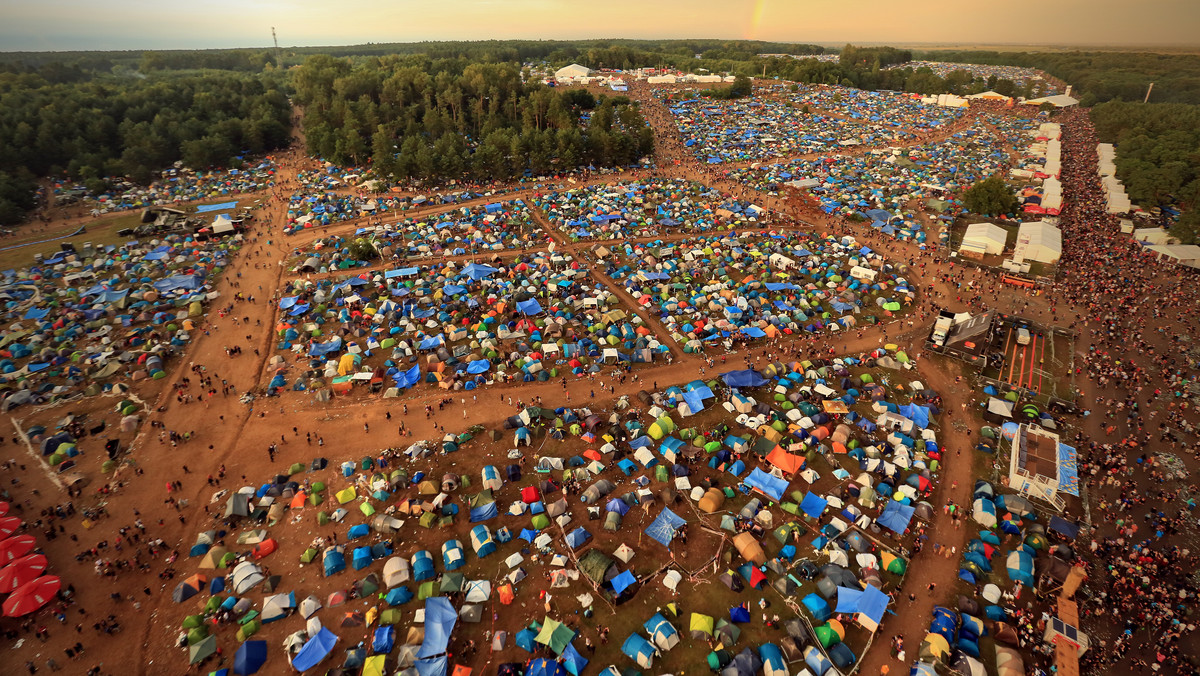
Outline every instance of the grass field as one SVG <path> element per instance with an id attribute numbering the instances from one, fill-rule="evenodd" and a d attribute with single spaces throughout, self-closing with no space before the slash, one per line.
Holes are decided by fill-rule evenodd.
<path id="1" fill-rule="evenodd" d="M 91 242 L 97 246 L 118 243 L 128 239 L 117 235 L 118 230 L 135 227 L 140 223 L 140 212 L 132 211 L 126 214 L 88 224 L 85 232 L 69 238 L 37 243 L 10 250 L 0 252 L 0 269 L 22 268 L 31 264 L 36 254 L 48 255 L 61 250 L 60 244 L 70 242 L 78 249 L 86 242 Z M 60 236 L 72 230 L 42 233 L 29 236 L 25 241 L 33 241 Z"/>

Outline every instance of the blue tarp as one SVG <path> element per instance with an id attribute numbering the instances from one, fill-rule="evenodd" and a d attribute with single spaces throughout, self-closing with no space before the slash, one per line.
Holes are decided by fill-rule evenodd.
<path id="1" fill-rule="evenodd" d="M 800 507 L 802 511 L 807 515 L 815 519 L 819 519 L 823 513 L 828 503 L 826 499 L 811 492 L 805 494 Z"/>
<path id="2" fill-rule="evenodd" d="M 889 601 L 889 597 L 874 586 L 868 585 L 865 591 L 843 587 L 837 587 L 837 598 L 836 613 L 862 613 L 878 624 L 882 619 Z"/>
<path id="3" fill-rule="evenodd" d="M 670 544 L 678 529 L 686 524 L 686 521 L 677 515 L 668 508 L 664 507 L 652 523 L 645 529 L 645 533 L 664 546 L 669 548 Z"/>
<path id="4" fill-rule="evenodd" d="M 417 658 L 431 657 L 445 653 L 450 640 L 450 636 L 457 621 L 457 613 L 448 598 L 440 596 L 426 599 L 425 610 L 425 634 Z"/>
<path id="5" fill-rule="evenodd" d="M 444 343 L 444 339 L 442 333 L 435 336 L 423 339 L 418 345 L 418 349 L 422 350 L 433 349 L 440 346 Z"/>
<path id="6" fill-rule="evenodd" d="M 481 359 L 469 362 L 466 369 L 468 374 L 481 374 L 490 370 L 491 362 L 485 359 Z"/>
<path id="7" fill-rule="evenodd" d="M 913 506 L 900 503 L 893 500 L 888 502 L 883 513 L 876 519 L 879 524 L 892 530 L 898 534 L 902 534 L 907 528 L 915 510 Z"/>
<path id="8" fill-rule="evenodd" d="M 536 315 L 541 313 L 544 311 L 539 302 L 535 299 L 524 300 L 517 303 L 517 309 L 521 312 L 527 315 Z"/>
<path id="9" fill-rule="evenodd" d="M 769 381 L 755 370 L 748 369 L 746 370 L 732 371 L 720 375 L 727 386 L 736 388 L 761 386 Z"/>
<path id="10" fill-rule="evenodd" d="M 749 476 L 745 479 L 745 483 L 753 489 L 756 489 L 767 495 L 777 501 L 781 500 L 788 486 L 789 482 L 781 478 L 776 477 L 756 467 Z"/>
<path id="11" fill-rule="evenodd" d="M 636 578 L 628 569 L 612 579 L 611 583 L 615 593 L 619 595 L 630 586 L 636 583 Z"/>
<path id="12" fill-rule="evenodd" d="M 433 658 L 417 660 L 415 663 L 419 676 L 445 676 L 448 672 L 448 659 L 445 655 Z"/>
<path id="13" fill-rule="evenodd" d="M 229 202 L 206 205 L 201 205 L 196 207 L 196 213 L 207 213 L 231 210 L 237 207 L 237 201 L 233 201 Z"/>
<path id="14" fill-rule="evenodd" d="M 930 410 L 928 407 L 911 404 L 898 407 L 900 414 L 910 419 L 920 428 L 927 428 L 930 421 Z"/>
<path id="15" fill-rule="evenodd" d="M 386 626 L 376 629 L 372 643 L 372 651 L 377 654 L 382 654 L 389 653 L 392 649 L 394 645 L 395 635 L 395 630 L 394 626 Z"/>
<path id="16" fill-rule="evenodd" d="M 292 660 L 292 667 L 299 672 L 305 671 L 319 664 L 330 652 L 338 640 L 338 636 L 334 634 L 327 629 L 322 627 L 318 634 L 309 640 L 304 645 Z"/>
<path id="17" fill-rule="evenodd" d="M 308 351 L 309 356 L 324 356 L 335 352 L 341 349 L 343 342 L 341 338 L 336 336 L 329 341 L 324 343 L 313 343 Z"/>
<path id="18" fill-rule="evenodd" d="M 498 517 L 498 509 L 495 501 L 481 506 L 471 508 L 470 513 L 470 522 L 475 523 L 492 519 Z"/>
<path id="19" fill-rule="evenodd" d="M 472 263 L 463 268 L 462 273 L 471 279 L 477 281 L 486 278 L 499 271 L 499 269 L 491 266 Z"/>
<path id="20" fill-rule="evenodd" d="M 174 275 L 152 283 L 154 288 L 161 293 L 164 293 L 179 289 L 188 290 L 198 290 L 203 284 L 204 277 L 200 275 Z"/>

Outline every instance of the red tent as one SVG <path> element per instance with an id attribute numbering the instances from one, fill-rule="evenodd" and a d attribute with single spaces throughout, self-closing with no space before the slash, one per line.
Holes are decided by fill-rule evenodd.
<path id="1" fill-rule="evenodd" d="M 757 567 L 752 567 L 751 571 L 750 582 L 752 588 L 759 588 L 767 582 L 767 576 Z"/>
<path id="2" fill-rule="evenodd" d="M 9 516 L 7 517 L 0 517 L 0 540 L 7 538 L 15 532 L 21 527 L 22 521 L 19 517 L 13 516 Z"/>
<path id="3" fill-rule="evenodd" d="M 28 554 L 34 547 L 36 542 L 33 536 L 27 535 L 15 535 L 0 542 L 0 565 L 6 565 Z"/>
<path id="4" fill-rule="evenodd" d="M 273 553 L 277 548 L 277 544 L 276 540 L 272 538 L 268 538 L 255 546 L 253 553 L 255 560 L 260 560 Z"/>
<path id="5" fill-rule="evenodd" d="M 537 488 L 533 486 L 526 486 L 521 491 L 521 498 L 523 502 L 531 504 L 539 500 L 539 493 Z"/>
<path id="6" fill-rule="evenodd" d="M 39 577 L 47 569 L 47 559 L 42 554 L 32 554 L 19 559 L 0 570 L 0 594 L 7 594 L 15 591 L 23 585 Z"/>
<path id="7" fill-rule="evenodd" d="M 3 604 L 3 612 L 5 616 L 14 617 L 20 617 L 33 612 L 44 606 L 53 599 L 61 587 L 61 580 L 56 576 L 42 576 L 22 586 L 5 600 Z"/>

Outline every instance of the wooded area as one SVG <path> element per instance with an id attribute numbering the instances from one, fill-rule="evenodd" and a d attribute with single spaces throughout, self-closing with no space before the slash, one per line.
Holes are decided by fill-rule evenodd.
<path id="1" fill-rule="evenodd" d="M 602 97 L 597 101 L 588 91 L 551 89 L 538 83 L 523 83 L 517 64 L 470 63 L 457 59 L 434 60 L 398 56 L 353 60 L 316 54 L 292 75 L 297 101 L 305 108 L 304 128 L 310 152 L 335 162 L 358 165 L 373 160 L 375 171 L 398 178 L 455 178 L 467 175 L 483 180 L 508 179 L 529 172 L 540 175 L 559 167 L 628 165 L 653 152 L 653 134 L 635 105 L 623 97 Z M 586 111 L 591 113 L 586 124 L 581 121 Z"/>
<path id="2" fill-rule="evenodd" d="M 1092 108 L 1091 116 L 1101 141 L 1117 144 L 1117 175 L 1122 181 L 1131 200 L 1146 207 L 1175 204 L 1185 209 L 1173 233 L 1186 243 L 1196 242 L 1200 235 L 1200 219 L 1196 207 L 1200 199 L 1200 106 L 1183 104 L 1147 104 L 1112 101 Z"/>
<path id="3" fill-rule="evenodd" d="M 48 176 L 85 182 L 93 193 L 104 192 L 106 176 L 122 176 L 139 183 L 146 183 L 177 160 L 192 168 L 227 167 L 242 153 L 261 153 L 285 146 L 289 142 L 291 109 L 277 77 L 216 71 L 197 75 L 172 74 L 137 78 L 106 76 L 52 84 L 33 71 L 22 74 L 0 72 L 0 185 L 15 186 L 0 193 L 0 222 L 13 223 L 32 205 L 30 199 L 13 200 L 11 194 L 32 191 L 35 178 Z"/>

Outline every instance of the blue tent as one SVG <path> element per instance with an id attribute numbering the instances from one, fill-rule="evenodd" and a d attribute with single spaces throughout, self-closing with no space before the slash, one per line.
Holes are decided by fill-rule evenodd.
<path id="1" fill-rule="evenodd" d="M 372 651 L 377 654 L 389 653 L 393 649 L 395 638 L 395 627 L 390 625 L 381 627 L 375 631 L 372 643 Z"/>
<path id="2" fill-rule="evenodd" d="M 354 550 L 352 556 L 352 566 L 354 570 L 360 570 L 369 566 L 373 560 L 370 547 L 359 547 Z"/>
<path id="3" fill-rule="evenodd" d="M 536 315 L 541 313 L 544 311 L 539 302 L 535 299 L 528 299 L 530 300 L 520 301 L 516 304 L 519 311 L 527 315 Z"/>
<path id="4" fill-rule="evenodd" d="M 750 615 L 749 611 L 745 605 L 737 605 L 730 608 L 730 621 L 734 623 L 743 623 L 750 622 Z"/>
<path id="5" fill-rule="evenodd" d="M 586 543 L 592 536 L 584 527 L 580 526 L 575 529 L 566 535 L 566 542 L 567 546 L 574 550 Z"/>
<path id="6" fill-rule="evenodd" d="M 420 582 L 432 579 L 436 576 L 433 559 L 429 552 L 425 550 L 420 550 L 413 555 L 410 562 L 412 566 L 414 581 Z"/>
<path id="7" fill-rule="evenodd" d="M 622 516 L 628 513 L 629 509 L 629 505 L 619 498 L 613 497 L 615 498 L 610 499 L 606 505 L 606 512 L 615 512 Z"/>
<path id="8" fill-rule="evenodd" d="M 537 658 L 530 661 L 527 665 L 525 671 L 525 676 L 566 676 L 566 669 L 555 660 L 551 660 L 546 658 Z"/>
<path id="9" fill-rule="evenodd" d="M 809 593 L 802 601 L 802 603 L 817 622 L 826 622 L 831 616 L 831 610 L 827 601 L 816 593 Z"/>
<path id="10" fill-rule="evenodd" d="M 899 534 L 903 534 L 908 527 L 916 507 L 897 502 L 893 500 L 888 502 L 882 514 L 878 517 L 877 522 L 881 525 L 890 529 Z"/>
<path id="11" fill-rule="evenodd" d="M 401 605 L 413 599 L 413 593 L 409 590 L 407 586 L 401 585 L 388 591 L 384 599 L 390 606 Z"/>
<path id="12" fill-rule="evenodd" d="M 248 640 L 241 645 L 235 654 L 233 665 L 233 673 L 244 676 L 256 673 L 267 660 L 267 642 L 260 640 Z"/>
<path id="13" fill-rule="evenodd" d="M 686 525 L 686 521 L 677 515 L 668 508 L 664 507 L 652 523 L 645 529 L 645 533 L 664 546 L 669 548 L 671 542 L 679 528 Z"/>
<path id="14" fill-rule="evenodd" d="M 367 536 L 369 533 L 369 526 L 366 524 L 360 524 L 353 526 L 349 529 L 347 537 L 351 540 Z"/>
<path id="15" fill-rule="evenodd" d="M 292 660 L 292 667 L 299 672 L 303 672 L 319 664 L 331 651 L 338 640 L 338 637 L 323 626 L 316 636 L 308 640 Z"/>
<path id="16" fill-rule="evenodd" d="M 568 672 L 574 676 L 579 676 L 583 671 L 589 662 L 589 660 L 585 658 L 574 648 L 573 644 L 567 644 L 561 655 L 562 661 L 562 665 Z"/>
<path id="17" fill-rule="evenodd" d="M 417 655 L 418 659 L 431 657 L 445 653 L 450 640 L 450 636 L 457 621 L 457 613 L 447 597 L 438 597 L 426 599 L 425 610 L 425 636 Z"/>
<path id="18" fill-rule="evenodd" d="M 623 654 L 634 660 L 638 665 L 648 668 L 652 662 L 655 652 L 653 645 L 647 639 L 633 632 L 624 642 L 621 649 Z"/>
<path id="19" fill-rule="evenodd" d="M 758 652 L 759 657 L 764 666 L 764 673 L 788 673 L 787 664 L 780 648 L 772 643 L 767 643 L 760 646 Z"/>
<path id="20" fill-rule="evenodd" d="M 332 575 L 345 569 L 345 558 L 343 553 L 335 549 L 331 549 L 326 551 L 323 557 L 323 563 L 324 573 L 326 577 Z"/>
<path id="21" fill-rule="evenodd" d="M 788 486 L 788 481 L 784 479 L 776 477 L 756 467 L 752 472 L 745 480 L 746 485 L 761 492 L 777 501 L 781 500 Z"/>
<path id="22" fill-rule="evenodd" d="M 483 558 L 495 552 L 496 550 L 496 543 L 489 528 L 484 525 L 477 525 L 470 532 L 471 543 L 474 551 L 479 558 Z"/>
<path id="23" fill-rule="evenodd" d="M 727 386 L 735 388 L 761 386 L 769 381 L 754 369 L 733 371 L 721 374 L 721 377 Z"/>

